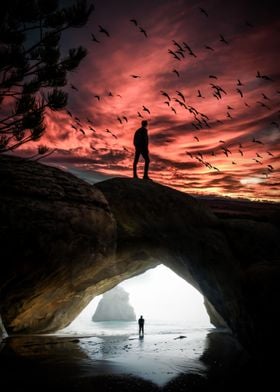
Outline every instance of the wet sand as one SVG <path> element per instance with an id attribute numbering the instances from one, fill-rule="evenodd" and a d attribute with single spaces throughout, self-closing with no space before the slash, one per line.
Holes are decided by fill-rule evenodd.
<path id="1" fill-rule="evenodd" d="M 234 391 L 246 388 L 257 390 L 264 383 L 267 387 L 267 379 L 261 380 L 255 363 L 246 352 L 230 334 L 224 331 L 212 331 L 205 338 L 198 337 L 179 336 L 174 334 L 162 335 L 147 335 L 142 339 L 135 335 L 94 337 L 84 336 L 75 337 L 51 335 L 37 336 L 18 336 L 7 338 L 2 346 L 0 355 L 1 383 L 7 386 L 5 390 L 24 391 L 56 390 L 61 391 L 118 391 L 122 392 L 153 391 L 209 391 L 214 389 L 218 391 Z M 260 379 L 255 383 L 257 374 Z"/>

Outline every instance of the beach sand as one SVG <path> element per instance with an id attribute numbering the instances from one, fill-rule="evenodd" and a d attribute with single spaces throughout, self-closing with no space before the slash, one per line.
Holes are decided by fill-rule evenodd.
<path id="1" fill-rule="evenodd" d="M 14 336 L 5 340 L 0 354 L 1 382 L 12 391 L 39 391 L 43 389 L 53 391 L 127 391 L 135 392 L 140 391 L 206 391 L 215 390 L 232 391 L 252 384 L 252 377 L 256 369 L 249 356 L 231 334 L 225 331 L 218 331 L 214 330 L 209 332 L 183 335 L 168 334 L 164 335 L 146 335 L 142 340 L 136 335 L 108 336 L 99 337 L 93 336 L 59 336 L 55 335 L 27 336 Z"/>

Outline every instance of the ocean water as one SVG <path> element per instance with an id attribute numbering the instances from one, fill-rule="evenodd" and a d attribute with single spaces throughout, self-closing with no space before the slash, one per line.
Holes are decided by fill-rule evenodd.
<path id="1" fill-rule="evenodd" d="M 137 335 L 138 335 L 138 325 L 137 321 L 130 322 L 124 321 L 106 321 L 102 322 L 84 321 L 76 321 L 66 328 L 58 332 L 62 334 L 96 336 L 98 337 L 107 336 Z M 167 321 L 149 320 L 145 319 L 145 335 L 165 335 L 172 334 L 179 335 L 190 334 L 200 336 L 212 330 L 212 327 L 201 325 L 196 326 L 190 325 L 181 321 L 174 322 Z"/>

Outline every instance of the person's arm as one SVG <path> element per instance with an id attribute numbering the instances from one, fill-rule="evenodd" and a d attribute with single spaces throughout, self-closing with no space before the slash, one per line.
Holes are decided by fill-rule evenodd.
<path id="1" fill-rule="evenodd" d="M 149 141 L 148 138 L 148 133 L 147 129 L 145 129 L 144 136 L 144 145 L 147 150 L 148 148 Z"/>

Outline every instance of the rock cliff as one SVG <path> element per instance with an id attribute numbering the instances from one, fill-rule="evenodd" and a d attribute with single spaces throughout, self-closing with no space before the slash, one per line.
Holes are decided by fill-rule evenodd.
<path id="1" fill-rule="evenodd" d="M 194 286 L 204 295 L 210 316 L 216 323 L 228 325 L 246 347 L 262 349 L 269 346 L 270 332 L 279 316 L 278 289 L 280 275 L 279 258 L 280 248 L 279 205 L 247 202 L 237 204 L 226 200 L 221 201 L 199 200 L 175 190 L 150 181 L 124 178 L 114 178 L 92 186 L 70 174 L 55 168 L 17 158 L 0 156 L 0 244 L 2 255 L 0 282 L 0 313 L 7 333 L 28 333 L 49 332 L 66 327 L 91 299 L 113 287 L 123 280 L 136 275 L 160 263 L 165 264 Z"/>

